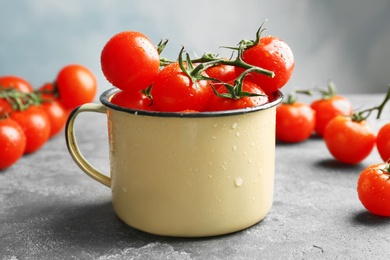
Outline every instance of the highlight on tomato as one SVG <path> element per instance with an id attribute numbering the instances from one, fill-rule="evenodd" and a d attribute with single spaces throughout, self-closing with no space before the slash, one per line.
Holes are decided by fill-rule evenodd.
<path id="1" fill-rule="evenodd" d="M 15 111 L 11 114 L 10 118 L 17 122 L 21 127 L 26 137 L 26 145 L 24 153 L 26 154 L 35 152 L 40 148 L 47 142 L 50 137 L 50 122 L 48 116 L 41 106 L 32 105 L 24 110 L 19 110 Z"/>
<path id="2" fill-rule="evenodd" d="M 325 128 L 323 138 L 329 151 L 333 156 L 337 160 L 347 164 L 357 164 L 364 160 L 371 152 L 375 146 L 377 138 L 375 133 L 367 122 L 367 118 L 371 115 L 373 111 L 377 111 L 377 119 L 379 119 L 384 108 L 387 102 L 390 98 L 390 86 L 384 99 L 380 105 L 376 106 L 356 112 L 352 116 L 339 115 L 335 117 L 329 122 Z"/>
<path id="3" fill-rule="evenodd" d="M 373 164 L 363 170 L 360 174 L 357 184 L 357 189 L 358 197 L 362 204 L 367 210 L 373 214 L 381 216 L 390 217 L 390 166 L 388 162 L 384 162 L 386 163 Z"/>
<path id="4" fill-rule="evenodd" d="M 160 111 L 171 112 L 179 112 L 185 110 L 205 111 L 213 92 L 209 81 L 202 78 L 203 76 L 207 76 L 206 74 L 201 72 L 202 76 L 192 74 L 194 70 L 193 64 L 180 62 L 176 62 L 165 67 L 160 71 L 155 80 L 152 87 L 151 94 L 153 98 L 155 107 Z"/>
<path id="5" fill-rule="evenodd" d="M 348 116 L 338 115 L 329 122 L 325 128 L 323 138 L 329 151 L 336 160 L 348 164 L 357 164 L 364 160 L 371 152 L 375 146 L 376 135 L 366 120 L 357 121 Z"/>
<path id="6" fill-rule="evenodd" d="M 19 91 L 26 93 L 32 92 L 34 90 L 32 86 L 28 81 L 21 77 L 12 75 L 8 75 L 4 76 L 1 76 L 0 79 L 0 89 L 3 88 L 7 89 L 9 88 L 13 88 Z"/>
<path id="7" fill-rule="evenodd" d="M 97 82 L 96 78 L 92 72 L 86 67 L 82 65 L 78 64 L 70 64 L 63 67 L 59 72 L 55 80 L 55 87 L 58 92 L 58 98 L 62 104 L 66 109 L 73 109 L 85 103 L 93 101 L 95 96 L 97 92 Z"/>
<path id="8" fill-rule="evenodd" d="M 103 48 L 100 58 L 102 71 L 107 80 L 114 86 L 125 91 L 133 90 L 140 91 L 150 86 L 154 81 L 159 71 L 160 63 L 160 59 L 158 50 L 152 43 L 149 38 L 140 32 L 132 31 L 123 31 L 111 37 Z"/>
<path id="9" fill-rule="evenodd" d="M 282 103 L 276 107 L 276 139 L 282 142 L 291 143 L 303 142 L 309 138 L 312 134 L 314 130 L 315 124 L 315 112 L 308 104 L 301 102 L 297 101 L 296 93 L 302 94 L 311 95 L 312 91 L 308 90 L 306 91 L 296 90 L 289 94 L 286 100 Z"/>
<path id="10" fill-rule="evenodd" d="M 294 54 L 288 44 L 280 38 L 270 35 L 261 38 L 261 34 L 265 29 L 262 25 L 259 29 L 256 36 L 256 40 L 251 42 L 246 41 L 246 46 L 241 54 L 242 60 L 246 63 L 252 65 L 274 72 L 275 76 L 271 77 L 261 73 L 252 73 L 248 75 L 248 79 L 250 79 L 260 87 L 268 94 L 272 93 L 282 88 L 290 79 L 294 70 L 295 64 Z M 237 66 L 237 73 L 241 75 L 243 69 Z"/>
<path id="11" fill-rule="evenodd" d="M 9 167 L 18 161 L 23 155 L 25 150 L 26 144 L 26 137 L 22 129 L 18 123 L 13 120 L 9 118 L 1 117 L 0 115 L 0 171 L 5 169 Z"/>
<path id="12" fill-rule="evenodd" d="M 376 141 L 376 146 L 380 156 L 384 162 L 389 161 L 390 159 L 390 123 L 387 123 L 380 128 L 377 134 Z"/>
<path id="13" fill-rule="evenodd" d="M 343 96 L 337 94 L 336 87 L 333 82 L 329 82 L 328 89 L 320 89 L 322 96 L 321 98 L 316 100 L 311 103 L 311 108 L 316 111 L 316 120 L 315 131 L 319 136 L 323 136 L 326 125 L 337 115 L 344 115 L 348 116 L 353 114 L 353 108 L 351 103 L 348 99 Z"/>
<path id="14" fill-rule="evenodd" d="M 269 101 L 268 96 L 259 86 L 252 82 L 243 78 L 241 82 L 237 83 L 237 81 L 231 81 L 225 84 L 219 85 L 216 89 L 216 94 L 212 95 L 207 109 L 209 111 L 222 111 L 240 109 L 254 107 L 262 105 Z"/>
<path id="15" fill-rule="evenodd" d="M 120 90 L 117 92 L 111 97 L 110 102 L 121 107 L 139 110 L 153 111 L 154 110 L 153 101 L 149 94 L 142 91 L 124 91 Z"/>

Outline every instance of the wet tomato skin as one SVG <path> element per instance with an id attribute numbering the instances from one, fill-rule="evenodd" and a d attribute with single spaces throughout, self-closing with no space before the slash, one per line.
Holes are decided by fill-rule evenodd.
<path id="1" fill-rule="evenodd" d="M 307 140 L 312 134 L 314 130 L 315 124 L 315 111 L 308 105 L 304 103 L 297 101 L 291 104 L 283 103 L 276 108 L 276 136 L 277 140 L 290 143 L 301 142 Z"/>
<path id="2" fill-rule="evenodd" d="M 325 129 L 323 138 L 328 149 L 335 159 L 346 164 L 357 164 L 364 160 L 371 152 L 375 146 L 376 136 L 375 134 L 369 125 L 365 120 L 358 122 L 347 116 L 338 115 L 328 123 Z"/>
<path id="3" fill-rule="evenodd" d="M 9 118 L 0 119 L 0 171 L 9 167 L 18 161 L 23 155 L 25 150 L 26 144 L 26 137 L 22 129 L 19 124 L 15 121 Z"/>
<path id="4" fill-rule="evenodd" d="M 377 215 L 389 217 L 390 215 L 390 182 L 389 165 L 386 163 L 379 164 L 375 164 L 368 167 L 362 171 L 359 177 L 357 185 L 357 190 L 359 199 L 365 208 L 370 212 Z"/>

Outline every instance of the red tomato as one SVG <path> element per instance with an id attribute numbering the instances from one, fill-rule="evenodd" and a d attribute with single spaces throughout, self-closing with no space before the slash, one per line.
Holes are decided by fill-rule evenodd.
<path id="1" fill-rule="evenodd" d="M 314 130 L 315 124 L 315 111 L 308 105 L 304 103 L 296 101 L 290 104 L 286 103 L 283 103 L 276 108 L 276 138 L 283 142 L 287 142 L 291 143 L 304 141 L 309 138 L 312 134 Z"/>
<path id="2" fill-rule="evenodd" d="M 44 110 L 39 106 L 31 106 L 25 110 L 21 111 L 14 111 L 11 115 L 11 119 L 15 120 L 21 127 L 26 137 L 26 143 L 25 154 L 34 152 L 44 145 L 49 138 L 50 134 L 50 122 L 48 116 Z"/>
<path id="3" fill-rule="evenodd" d="M 15 163 L 21 158 L 24 153 L 26 144 L 26 138 L 24 133 L 22 129 L 18 123 L 13 120 L 9 118 L 0 119 L 0 170 L 2 170 L 9 167 Z"/>
<path id="4" fill-rule="evenodd" d="M 113 95 L 110 101 L 112 103 L 122 107 L 138 110 L 153 110 L 152 100 L 146 95 L 140 91 L 119 91 Z"/>
<path id="5" fill-rule="evenodd" d="M 333 118 L 338 115 L 352 115 L 353 111 L 352 105 L 350 101 L 344 97 L 338 95 L 327 98 L 323 98 L 312 102 L 311 106 L 316 112 L 316 122 L 315 131 L 319 136 L 323 136 L 325 127 L 329 122 Z"/>
<path id="6" fill-rule="evenodd" d="M 39 95 L 40 93 L 41 98 L 43 101 L 47 101 L 51 100 L 56 99 L 58 98 L 58 94 L 56 91 L 55 87 L 53 83 L 45 83 L 45 84 L 41 86 L 38 90 Z"/>
<path id="7" fill-rule="evenodd" d="M 380 129 L 377 135 L 376 142 L 377 149 L 381 157 L 385 162 L 390 160 L 390 123 L 388 123 L 383 126 Z"/>
<path id="8" fill-rule="evenodd" d="M 209 75 L 209 77 L 217 79 L 222 81 L 223 82 L 229 82 L 236 79 L 237 77 L 236 71 L 234 66 L 230 65 L 221 64 L 219 65 L 213 66 L 207 69 L 206 70 L 207 75 Z"/>
<path id="9" fill-rule="evenodd" d="M 295 64 L 293 53 L 289 46 L 282 40 L 273 36 L 261 37 L 258 44 L 250 48 L 243 51 L 242 60 L 249 64 L 269 70 L 274 72 L 275 76 L 272 78 L 262 74 L 256 73 L 249 73 L 246 78 L 252 81 L 262 88 L 265 93 L 269 94 L 274 92 L 283 87 L 289 80 L 293 72 Z M 242 74 L 243 69 L 237 67 L 237 73 Z"/>
<path id="10" fill-rule="evenodd" d="M 390 216 L 390 181 L 389 164 L 385 163 L 371 165 L 363 170 L 360 175 L 358 180 L 357 187 L 358 196 L 361 202 L 366 209 L 372 213 L 377 215 L 384 216 Z"/>
<path id="11" fill-rule="evenodd" d="M 60 101 L 66 109 L 73 109 L 85 103 L 91 102 L 93 101 L 97 91 L 97 82 L 95 77 L 93 73 L 87 68 L 81 65 L 76 64 L 72 64 L 64 67 L 60 70 L 58 74 L 55 82 L 59 95 L 59 99 Z"/>
<path id="12" fill-rule="evenodd" d="M 209 111 L 215 111 L 232 110 L 244 108 L 255 107 L 264 104 L 268 102 L 268 96 L 254 83 L 245 79 L 242 84 L 242 91 L 251 93 L 256 94 L 260 94 L 263 96 L 252 96 L 242 97 L 238 99 L 220 97 L 214 94 L 211 99 L 208 108 Z M 229 92 L 223 84 L 217 88 L 217 92 L 221 94 Z M 227 83 L 232 85 L 235 83 L 232 81 Z"/>
<path id="13" fill-rule="evenodd" d="M 0 98 L 0 118 L 7 117 L 13 112 L 13 108 L 12 107 L 6 99 L 2 98 Z"/>
<path id="14" fill-rule="evenodd" d="M 22 78 L 17 76 L 4 76 L 0 77 L 0 88 L 3 87 L 8 88 L 12 87 L 22 92 L 27 93 L 32 92 L 33 90 L 33 88 L 29 82 Z"/>
<path id="15" fill-rule="evenodd" d="M 365 120 L 358 122 L 353 120 L 347 116 L 338 115 L 329 122 L 325 128 L 323 137 L 327 147 L 330 152 L 334 157 L 336 159 L 344 163 L 351 164 L 356 164 L 362 161 L 370 154 L 374 147 L 376 138 L 375 134 Z"/>
<path id="16" fill-rule="evenodd" d="M 109 82 L 116 87 L 122 90 L 142 90 L 150 86 L 153 82 L 158 73 L 160 65 L 159 55 L 156 48 L 146 36 L 138 32 L 132 31 L 124 31 L 113 36 L 105 45 L 101 53 L 101 67 L 104 75 Z"/>
<path id="17" fill-rule="evenodd" d="M 61 131 L 65 125 L 69 114 L 69 111 L 65 109 L 59 101 L 55 100 L 51 100 L 51 101 L 44 102 L 42 103 L 42 107 L 45 111 L 47 113 L 50 124 L 50 133 L 49 137 L 53 137 Z"/>
<path id="18" fill-rule="evenodd" d="M 172 63 L 162 69 L 156 78 L 151 91 L 152 96 L 157 110 L 168 112 L 178 112 L 188 110 L 204 111 L 208 104 L 210 98 L 213 94 L 213 91 L 207 80 L 199 80 L 194 83 L 192 81 L 181 69 L 178 63 Z"/>

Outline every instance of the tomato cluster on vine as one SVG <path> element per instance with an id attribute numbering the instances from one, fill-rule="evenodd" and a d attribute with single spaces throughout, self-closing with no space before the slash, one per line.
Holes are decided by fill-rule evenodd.
<path id="1" fill-rule="evenodd" d="M 58 134 L 63 128 L 67 120 L 70 111 L 82 104 L 93 101 L 97 91 L 97 82 L 95 77 L 89 69 L 79 64 L 71 64 L 61 68 L 54 81 L 43 85 L 35 90 L 28 81 L 18 76 L 4 76 L 0 77 L 0 170 L 7 168 L 14 164 L 25 154 L 30 154 L 35 152 L 41 148 L 48 140 Z"/>
<path id="2" fill-rule="evenodd" d="M 262 23 L 256 34 L 256 40 L 241 40 L 237 46 L 231 47 L 224 47 L 232 50 L 231 58 L 223 57 L 210 53 L 206 53 L 199 58 L 191 58 L 184 48 L 180 50 L 177 60 L 168 60 L 160 56 L 169 40 L 161 41 L 156 47 L 143 33 L 132 31 L 123 31 L 110 38 L 102 49 L 101 56 L 101 66 L 103 73 L 108 81 L 119 90 L 112 98 L 111 102 L 117 105 L 132 109 L 165 112 L 177 112 L 190 111 L 195 113 L 237 109 L 258 106 L 268 102 L 271 95 L 283 87 L 289 80 L 293 72 L 295 63 L 292 51 L 284 41 L 274 36 L 261 37 L 261 33 L 265 30 Z"/>

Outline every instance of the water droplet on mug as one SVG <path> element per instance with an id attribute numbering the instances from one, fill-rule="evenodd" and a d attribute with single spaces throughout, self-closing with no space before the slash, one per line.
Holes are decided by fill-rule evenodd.
<path id="1" fill-rule="evenodd" d="M 242 186 L 243 182 L 243 179 L 241 177 L 237 177 L 234 181 L 234 185 L 237 187 L 238 187 Z"/>
<path id="2" fill-rule="evenodd" d="M 241 136 L 240 135 L 240 133 L 238 132 L 234 135 L 237 137 Z"/>
<path id="3" fill-rule="evenodd" d="M 226 171 L 226 165 L 224 164 L 221 165 L 222 170 Z"/>
<path id="4" fill-rule="evenodd" d="M 127 193 L 127 186 L 125 186 L 121 185 L 121 188 L 124 193 Z"/>
<path id="5" fill-rule="evenodd" d="M 218 138 L 215 136 L 211 136 L 211 138 L 215 140 L 216 139 Z"/>
<path id="6" fill-rule="evenodd" d="M 230 127 L 233 129 L 237 128 L 238 124 L 237 126 L 237 123 L 235 123 Z"/>
<path id="7" fill-rule="evenodd" d="M 249 165 L 250 164 L 253 162 L 251 158 L 249 158 L 248 161 Z"/>
<path id="8" fill-rule="evenodd" d="M 235 145 L 233 145 L 232 150 L 235 151 L 237 150 L 237 146 Z"/>

